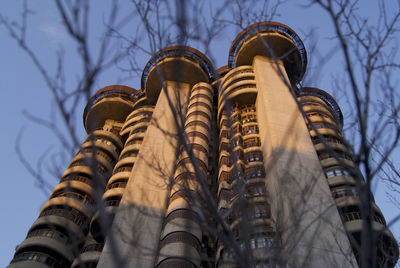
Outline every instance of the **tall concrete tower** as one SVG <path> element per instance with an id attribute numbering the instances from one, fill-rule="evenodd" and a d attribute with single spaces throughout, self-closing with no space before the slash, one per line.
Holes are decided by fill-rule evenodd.
<path id="1" fill-rule="evenodd" d="M 125 86 L 116 85 L 106 87 L 98 91 L 90 100 L 84 112 L 84 125 L 88 135 L 52 193 L 40 212 L 38 219 L 34 222 L 28 232 L 26 239 L 16 248 L 16 252 L 9 267 L 69 267 L 78 255 L 87 236 L 91 219 L 96 210 L 97 197 L 101 195 L 123 147 L 123 140 L 119 133 L 125 119 L 132 109 L 137 98 L 138 90 Z"/>
<path id="2" fill-rule="evenodd" d="M 277 22 L 261 22 L 244 29 L 232 43 L 227 65 L 215 70 L 205 54 L 186 46 L 171 46 L 156 52 L 144 68 L 140 91 L 124 86 L 110 86 L 98 91 L 88 104 L 84 113 L 84 125 L 89 134 L 32 226 L 25 240 L 18 246 L 10 267 L 234 267 L 358 267 L 364 219 L 362 214 L 359 190 L 364 183 L 354 162 L 349 147 L 342 136 L 343 116 L 335 100 L 323 90 L 298 86 L 307 68 L 307 56 L 303 43 L 292 29 Z M 379 209 L 371 198 L 372 236 L 377 245 L 371 260 L 379 267 L 393 267 L 398 259 L 398 247 Z"/>

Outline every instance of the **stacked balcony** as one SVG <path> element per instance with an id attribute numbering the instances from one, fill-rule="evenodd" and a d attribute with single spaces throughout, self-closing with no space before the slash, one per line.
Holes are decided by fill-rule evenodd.
<path id="1" fill-rule="evenodd" d="M 111 225 L 115 214 L 129 179 L 133 167 L 146 131 L 152 116 L 153 106 L 148 104 L 144 95 L 142 94 L 133 106 L 133 110 L 127 117 L 121 129 L 118 133 L 125 142 L 123 148 L 121 142 L 121 150 L 119 154 L 111 176 L 107 183 L 103 197 L 104 212 L 102 216 L 100 210 L 96 212 L 90 224 L 90 239 L 86 241 L 87 247 L 81 256 L 82 262 L 86 265 L 89 263 L 97 264 L 100 254 L 98 254 L 99 249 L 103 247 L 107 234 L 102 230 L 107 230 Z M 90 252 L 93 256 L 89 256 Z M 92 247 L 93 251 L 91 252 Z"/>
<path id="2" fill-rule="evenodd" d="M 360 207 L 361 207 L 359 194 L 359 190 L 364 186 L 365 182 L 358 175 L 357 168 L 353 160 L 351 152 L 343 137 L 342 132 L 343 119 L 339 107 L 330 95 L 323 91 L 313 88 L 304 88 L 299 97 L 298 100 L 307 118 L 306 122 L 309 128 L 310 135 L 324 171 L 336 205 L 343 222 L 355 255 L 358 260 L 361 243 L 361 235 L 363 227 L 363 220 Z M 398 255 L 398 250 L 396 242 L 391 233 L 386 227 L 386 223 L 381 211 L 376 205 L 371 194 L 371 206 L 372 210 L 371 217 L 373 233 L 371 235 L 375 236 L 377 246 L 376 263 L 377 267 L 393 267 L 397 261 Z"/>
<path id="3" fill-rule="evenodd" d="M 274 266 L 277 262 L 274 258 L 277 241 L 271 216 L 265 180 L 265 173 L 261 148 L 255 102 L 257 91 L 251 66 L 240 66 L 225 74 L 220 83 L 218 114 L 220 131 L 218 191 L 217 196 L 219 210 L 226 219 L 232 231 L 239 246 L 248 260 L 257 266 L 268 265 Z M 219 242 L 217 254 L 217 267 L 232 267 L 232 262 L 235 258 L 232 249 Z M 246 255 L 246 251 L 252 253 Z"/>
<path id="4" fill-rule="evenodd" d="M 205 251 L 203 239 L 207 239 L 202 230 L 200 219 L 196 211 L 202 205 L 199 201 L 200 195 L 202 195 L 202 185 L 209 186 L 209 170 L 208 163 L 211 138 L 211 123 L 213 116 L 213 89 L 208 83 L 198 83 L 192 87 L 184 128 L 184 131 L 187 136 L 188 142 L 188 148 L 184 148 L 181 144 L 181 152 L 178 158 L 178 162 L 172 185 L 172 189 L 164 223 L 163 230 L 161 234 L 159 248 L 159 254 L 157 267 L 208 267 L 207 259 L 210 258 Z M 191 158 L 190 153 L 191 150 L 193 154 Z"/>
<path id="5" fill-rule="evenodd" d="M 89 134 L 82 144 L 80 148 L 51 194 L 49 199 L 42 208 L 38 218 L 33 224 L 28 232 L 26 239 L 18 246 L 14 258 L 9 267 L 70 267 L 74 260 L 79 254 L 88 233 L 90 221 L 96 210 L 96 193 L 103 191 L 108 179 L 122 149 L 122 137 L 118 134 L 121 126 L 120 120 L 125 116 L 124 111 L 131 109 L 135 101 L 133 89 L 121 86 L 112 86 L 100 90 L 91 100 L 85 110 L 84 121 Z M 93 110 L 106 107 L 121 108 L 121 113 L 115 116 L 106 109 L 96 114 Z"/>

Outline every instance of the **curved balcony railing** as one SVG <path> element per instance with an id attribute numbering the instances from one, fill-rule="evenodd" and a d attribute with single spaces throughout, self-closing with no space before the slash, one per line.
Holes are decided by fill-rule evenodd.
<path id="1" fill-rule="evenodd" d="M 206 56 L 199 51 L 193 48 L 186 46 L 173 46 L 162 49 L 153 55 L 147 63 L 143 71 L 141 79 L 141 84 L 142 88 L 145 88 L 145 83 L 149 74 L 150 70 L 160 61 L 166 58 L 176 58 L 183 57 L 199 65 L 208 76 L 210 79 L 213 75 L 214 69 L 211 63 Z"/>
<path id="2" fill-rule="evenodd" d="M 107 98 L 116 97 L 120 97 L 124 100 L 131 102 L 134 104 L 136 100 L 140 93 L 140 91 L 138 91 L 130 93 L 126 91 L 116 89 L 112 90 L 109 90 L 103 91 L 97 94 L 90 98 L 84 110 L 83 117 L 84 119 L 88 113 L 90 108 L 96 103 L 103 99 Z"/>
<path id="3" fill-rule="evenodd" d="M 301 90 L 298 94 L 299 97 L 304 96 L 315 96 L 323 100 L 334 112 L 336 118 L 340 125 L 341 126 L 343 126 L 343 115 L 339 106 L 336 102 L 333 97 L 324 91 L 320 90 L 320 89 L 308 87 L 305 87 L 301 89 Z"/>

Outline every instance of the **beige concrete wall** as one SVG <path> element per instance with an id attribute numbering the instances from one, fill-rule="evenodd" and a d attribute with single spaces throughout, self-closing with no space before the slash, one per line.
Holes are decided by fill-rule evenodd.
<path id="1" fill-rule="evenodd" d="M 176 136 L 177 130 L 173 114 L 170 107 L 165 90 L 162 90 L 153 113 L 152 121 L 147 130 L 136 161 L 114 220 L 112 234 L 116 245 L 115 249 L 119 254 L 127 267 L 154 267 L 157 253 L 159 239 L 170 190 L 169 184 L 172 179 L 175 171 L 178 140 Z M 187 105 L 190 88 L 188 84 L 179 84 L 168 81 L 166 88 L 172 104 L 185 114 Z M 99 262 L 98 267 L 117 267 L 111 248 L 111 244 L 108 237 Z"/>
<path id="2" fill-rule="evenodd" d="M 253 65 L 258 92 L 256 103 L 257 109 L 267 183 L 270 196 L 272 215 L 278 234 L 281 233 L 283 252 L 282 258 L 287 261 L 288 267 L 350 267 L 357 266 L 346 234 L 333 200 L 325 177 L 304 121 L 293 96 L 283 78 L 288 80 L 281 61 L 279 65 L 282 73 L 278 73 L 275 61 L 256 55 Z"/>

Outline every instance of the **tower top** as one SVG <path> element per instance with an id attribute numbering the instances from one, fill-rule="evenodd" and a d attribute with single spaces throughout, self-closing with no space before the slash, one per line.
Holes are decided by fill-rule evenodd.
<path id="1" fill-rule="evenodd" d="M 208 82 L 212 76 L 214 69 L 208 58 L 203 53 L 191 47 L 178 45 L 168 47 L 161 50 L 156 53 L 150 59 L 147 63 L 144 69 L 141 80 L 141 85 L 146 91 L 147 99 L 154 101 L 157 99 L 162 86 L 162 82 L 169 80 L 171 81 L 188 83 L 193 85 L 199 82 Z"/>
<path id="2" fill-rule="evenodd" d="M 103 126 L 106 119 L 111 119 L 117 121 L 123 122 L 130 111 L 138 96 L 141 92 L 141 90 L 137 90 L 127 86 L 121 85 L 110 85 L 98 90 L 89 100 L 84 110 L 83 117 L 84 127 L 88 133 L 99 127 Z"/>
<path id="3" fill-rule="evenodd" d="M 289 77 L 292 83 L 298 83 L 302 78 L 306 70 L 307 62 L 307 54 L 303 42 L 293 30 L 287 26 L 278 22 L 264 21 L 265 22 L 256 23 L 249 26 L 239 33 L 233 42 L 230 48 L 228 61 L 228 65 L 231 69 L 241 65 L 251 65 L 254 57 L 258 55 L 280 59 L 282 59 Z"/>

